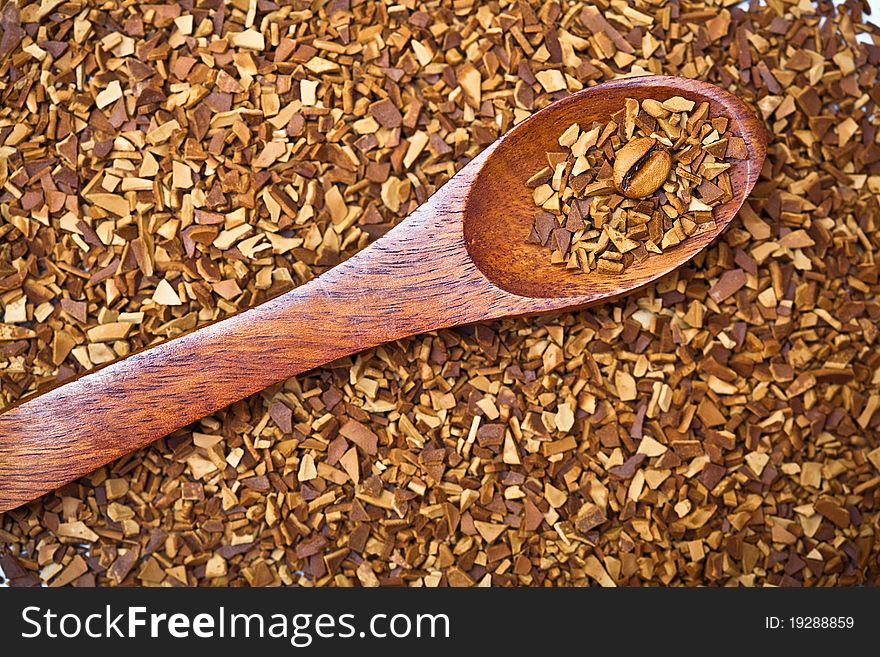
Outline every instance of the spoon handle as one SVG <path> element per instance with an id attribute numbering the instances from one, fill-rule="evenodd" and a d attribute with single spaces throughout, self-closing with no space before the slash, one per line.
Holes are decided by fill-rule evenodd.
<path id="1" fill-rule="evenodd" d="M 309 290 L 303 289 L 199 330 L 149 348 L 77 378 L 13 406 L 0 415 L 0 510 L 11 508 L 67 482 L 271 383 L 274 378 L 306 369 L 316 346 L 304 340 L 297 349 L 286 348 L 278 327 L 302 305 L 308 307 Z"/>
<path id="2" fill-rule="evenodd" d="M 449 185 L 382 239 L 319 278 L 266 303 L 167 342 L 151 347 L 11 406 L 0 415 L 0 511 L 11 509 L 278 381 L 347 355 L 391 340 L 440 327 L 476 321 L 492 315 L 492 297 L 505 296 L 477 271 L 462 244 L 459 201 Z"/>

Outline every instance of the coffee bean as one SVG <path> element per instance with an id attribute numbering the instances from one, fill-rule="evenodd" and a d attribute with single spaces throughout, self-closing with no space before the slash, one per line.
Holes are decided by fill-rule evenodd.
<path id="1" fill-rule="evenodd" d="M 662 186 L 669 174 L 671 167 L 671 158 L 668 152 L 654 139 L 650 137 L 642 137 L 631 140 L 617 152 L 613 168 L 613 176 L 615 185 L 619 192 L 628 198 L 642 198 L 650 195 Z"/>

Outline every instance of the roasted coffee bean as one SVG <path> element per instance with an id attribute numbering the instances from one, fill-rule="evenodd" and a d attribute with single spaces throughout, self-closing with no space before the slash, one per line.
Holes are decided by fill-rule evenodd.
<path id="1" fill-rule="evenodd" d="M 615 185 L 619 192 L 628 198 L 642 198 L 648 196 L 657 190 L 666 180 L 671 170 L 671 158 L 668 152 L 654 139 L 650 137 L 641 137 L 630 141 L 617 152 L 613 168 L 613 176 Z"/>

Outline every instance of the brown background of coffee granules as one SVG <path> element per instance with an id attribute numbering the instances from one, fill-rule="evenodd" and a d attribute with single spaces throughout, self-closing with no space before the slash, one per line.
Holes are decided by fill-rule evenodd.
<path id="1" fill-rule="evenodd" d="M 751 202 L 715 245 L 687 266 L 636 296 L 587 311 L 444 331 L 384 346 L 273 387 L 2 518 L 0 566 L 14 585 L 454 585 L 843 585 L 878 582 L 878 509 L 880 505 L 878 289 L 880 150 L 876 144 L 879 46 L 859 44 L 856 34 L 879 34 L 863 25 L 858 3 L 778 2 L 745 10 L 704 2 L 493 3 L 295 3 L 281 10 L 266 0 L 192 3 L 161 5 L 123 1 L 117 9 L 52 0 L 0 10 L 0 178 L 1 404 L 18 399 L 42 383 L 249 305 L 318 274 L 389 229 L 516 120 L 573 90 L 638 69 L 705 79 L 738 92 L 764 119 L 771 136 L 767 161 Z M 115 313 L 143 310 L 145 318 L 126 334 Z M 139 173 L 145 189 L 125 192 L 116 179 Z"/>

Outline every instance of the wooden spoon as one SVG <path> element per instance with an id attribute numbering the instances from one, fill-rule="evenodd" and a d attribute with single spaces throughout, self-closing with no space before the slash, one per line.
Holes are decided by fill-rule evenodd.
<path id="1" fill-rule="evenodd" d="M 416 333 L 507 316 L 583 307 L 627 294 L 672 271 L 703 249 L 725 228 L 745 200 L 761 172 L 766 150 L 764 131 L 758 120 L 738 98 L 708 83 L 673 77 L 642 77 L 609 82 L 570 95 L 528 118 L 481 153 L 403 222 L 378 241 L 320 277 L 266 303 L 167 342 L 146 349 L 15 404 L 0 415 L 0 511 L 11 509 L 274 383 L 349 354 Z M 717 230 L 696 234 L 672 249 L 629 267 L 622 275 L 580 274 L 550 263 L 546 249 L 525 242 L 535 212 L 531 190 L 524 185 L 569 124 L 605 120 L 623 107 L 625 98 L 664 100 L 675 95 L 710 104 L 712 115 L 729 117 L 733 132 L 745 139 L 750 158 L 735 162 L 729 171 L 735 198 L 715 209 Z"/>

